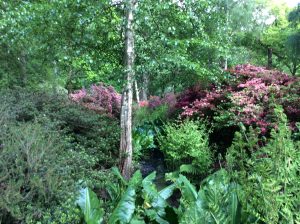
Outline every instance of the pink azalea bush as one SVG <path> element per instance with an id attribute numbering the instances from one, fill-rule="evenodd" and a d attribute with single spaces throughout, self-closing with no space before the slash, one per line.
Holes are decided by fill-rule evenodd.
<path id="1" fill-rule="evenodd" d="M 204 117 L 209 119 L 214 122 L 219 121 L 221 116 L 227 123 L 236 124 L 241 122 L 245 125 L 252 125 L 260 128 L 262 134 L 266 134 L 268 130 L 276 125 L 273 121 L 273 110 L 274 104 L 278 104 L 282 105 L 286 113 L 291 124 L 300 121 L 300 88 L 299 79 L 297 78 L 275 70 L 268 70 L 263 67 L 258 67 L 249 64 L 245 65 L 237 65 L 234 69 L 230 70 L 231 78 L 229 82 L 222 85 L 218 88 L 212 85 L 205 89 L 196 86 L 186 91 L 179 96 L 177 107 L 182 109 L 181 117 Z"/>
<path id="2" fill-rule="evenodd" d="M 175 107 L 177 104 L 177 96 L 173 93 L 166 93 L 163 97 L 155 96 L 150 96 L 149 100 L 147 101 L 140 101 L 139 104 L 140 107 L 146 107 L 151 110 L 154 110 L 159 107 L 165 105 L 169 108 L 169 111 L 173 111 Z"/>
<path id="3" fill-rule="evenodd" d="M 102 83 L 101 83 L 97 85 L 93 84 L 90 88 L 89 90 L 83 89 L 82 89 L 70 94 L 69 97 L 72 101 L 80 104 L 87 108 L 95 111 L 99 113 L 105 113 L 111 115 L 118 116 L 120 112 L 121 102 L 121 95 L 118 93 L 116 91 L 112 86 L 106 86 Z"/>

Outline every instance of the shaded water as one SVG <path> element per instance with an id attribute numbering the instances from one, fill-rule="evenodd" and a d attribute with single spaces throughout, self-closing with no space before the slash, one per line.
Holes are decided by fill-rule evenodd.
<path id="1" fill-rule="evenodd" d="M 145 177 L 154 171 L 156 171 L 156 177 L 154 181 L 154 183 L 156 186 L 158 191 L 159 191 L 171 184 L 165 180 L 165 174 L 167 170 L 164 160 L 164 156 L 162 152 L 158 149 L 153 149 L 145 159 L 140 162 L 140 169 L 143 177 Z M 167 200 L 170 205 L 174 207 L 178 207 L 179 203 L 180 196 L 180 192 L 178 191 L 174 191 L 171 197 Z M 176 223 L 178 222 L 173 222 Z"/>
<path id="2" fill-rule="evenodd" d="M 154 149 L 150 151 L 148 156 L 143 159 L 145 160 L 140 161 L 140 169 L 143 176 L 144 177 L 145 177 L 154 171 L 156 171 L 156 178 L 154 182 L 159 190 L 164 187 L 166 186 L 165 175 L 166 169 L 164 161 L 164 156 L 162 152 L 158 149 Z"/>

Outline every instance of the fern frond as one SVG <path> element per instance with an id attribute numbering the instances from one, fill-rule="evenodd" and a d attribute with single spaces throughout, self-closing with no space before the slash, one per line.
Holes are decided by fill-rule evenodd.
<path id="1" fill-rule="evenodd" d="M 185 173 L 193 175 L 197 175 L 201 174 L 201 170 L 198 170 L 200 169 L 196 166 L 192 164 L 184 164 L 180 166 L 180 171 L 181 173 Z"/>

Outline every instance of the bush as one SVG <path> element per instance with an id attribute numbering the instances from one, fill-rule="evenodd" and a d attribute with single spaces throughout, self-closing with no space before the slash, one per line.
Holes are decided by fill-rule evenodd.
<path id="1" fill-rule="evenodd" d="M 244 192 L 242 196 L 243 206 L 258 219 L 266 223 L 299 223 L 300 219 L 299 211 L 300 205 L 300 184 L 299 180 L 300 164 L 300 142 L 293 142 L 291 132 L 287 124 L 287 120 L 286 116 L 283 112 L 282 108 L 276 106 L 275 111 L 277 119 L 277 128 L 271 131 L 271 139 L 264 143 L 260 142 L 257 134 L 253 129 L 248 133 L 237 133 L 233 144 L 230 148 L 227 157 L 228 166 L 236 180 L 242 187 Z"/>
<path id="2" fill-rule="evenodd" d="M 198 172 L 202 174 L 207 173 L 212 163 L 212 152 L 209 146 L 208 137 L 208 132 L 203 124 L 198 121 L 191 121 L 187 120 L 182 123 L 167 123 L 163 128 L 163 134 L 158 135 L 158 140 L 160 148 L 163 152 L 165 156 L 166 161 L 169 167 L 176 168 L 183 164 L 191 164 L 197 167 Z"/>
<path id="3" fill-rule="evenodd" d="M 99 114 L 80 105 L 74 103 L 69 100 L 67 96 L 49 92 L 33 92 L 23 89 L 18 89 L 16 90 L 7 90 L 2 92 L 0 96 L 0 101 L 3 103 L 0 110 L 1 114 L 0 115 L 6 119 L 19 122 L 20 121 L 30 122 L 36 120 L 50 131 L 54 130 L 59 131 L 63 138 L 67 137 L 67 146 L 68 150 L 74 150 L 78 152 L 84 150 L 88 155 L 93 156 L 102 167 L 110 167 L 116 165 L 117 161 L 114 159 L 118 157 L 119 139 L 119 129 L 118 120 L 115 118 L 105 114 Z"/>
<path id="4" fill-rule="evenodd" d="M 177 106 L 183 110 L 181 114 L 182 117 L 204 117 L 214 123 L 218 129 L 227 128 L 230 126 L 235 126 L 240 122 L 247 126 L 251 125 L 260 128 L 261 134 L 266 135 L 276 124 L 274 119 L 273 106 L 274 103 L 282 105 L 292 125 L 300 120 L 299 79 L 281 72 L 274 70 L 267 70 L 262 67 L 258 67 L 247 64 L 248 65 L 239 65 L 230 71 L 231 78 L 230 82 L 225 82 L 218 86 L 212 85 L 207 88 L 200 87 L 200 86 L 189 89 L 180 95 Z"/>
<path id="5" fill-rule="evenodd" d="M 70 205 L 75 192 L 76 183 L 85 181 L 88 186 L 100 192 L 111 177 L 105 169 L 117 164 L 118 160 L 119 137 L 118 120 L 109 115 L 99 114 L 79 105 L 74 104 L 65 96 L 52 93 L 37 92 L 33 93 L 23 89 L 3 91 L 0 97 L 0 154 L 1 158 L 0 165 L 0 211 L 1 215 L 0 222 L 7 223 L 23 222 L 32 223 L 39 221 L 43 223 L 77 223 L 80 218 Z M 22 147 L 27 147 L 28 143 L 32 144 L 31 157 L 40 159 L 40 162 L 27 162 L 27 156 Z M 1 179 L 6 177 L 7 172 L 12 175 L 9 180 Z M 31 168 L 35 170 L 32 175 L 27 175 Z"/>
<path id="6" fill-rule="evenodd" d="M 73 188 L 75 185 L 70 177 L 71 169 L 65 163 L 63 152 L 63 146 L 56 133 L 52 132 L 45 132 L 42 126 L 36 123 L 26 123 L 9 127 L 6 135 L 1 136 L 2 147 L 0 151 L 0 175 L 1 179 L 0 196 L 0 207 L 2 215 L 1 219 L 5 222 L 6 218 L 10 216 L 18 220 L 26 220 L 39 218 L 43 215 L 43 210 L 49 206 L 57 205 L 63 198 L 68 196 L 68 192 L 74 192 Z"/>
<path id="7" fill-rule="evenodd" d="M 134 123 L 140 125 L 144 123 L 160 123 L 163 121 L 165 121 L 173 115 L 175 114 L 176 110 L 175 106 L 177 101 L 176 96 L 174 93 L 166 93 L 162 98 L 158 96 L 150 96 L 149 100 L 147 101 L 142 101 L 139 103 L 139 107 L 135 110 L 134 111 Z"/>
<path id="8" fill-rule="evenodd" d="M 100 85 L 92 85 L 90 89 L 90 90 L 81 89 L 70 95 L 71 100 L 82 105 L 83 106 L 91 110 L 93 110 L 101 114 L 109 114 L 118 117 L 120 113 L 121 103 L 121 95 L 115 91 L 115 89 L 111 86 L 106 86 L 102 83 L 98 84 Z"/>
<path id="9" fill-rule="evenodd" d="M 59 121 L 60 127 L 65 133 L 68 137 L 71 144 L 67 147 L 76 151 L 82 151 L 84 148 L 84 151 L 95 158 L 99 167 L 106 168 L 112 167 L 118 163 L 117 158 L 118 158 L 119 140 L 119 127 L 118 122 L 115 118 L 104 115 L 97 114 L 96 112 L 89 110 L 78 105 L 71 104 L 67 107 L 62 108 L 58 111 L 50 114 L 50 119 Z"/>

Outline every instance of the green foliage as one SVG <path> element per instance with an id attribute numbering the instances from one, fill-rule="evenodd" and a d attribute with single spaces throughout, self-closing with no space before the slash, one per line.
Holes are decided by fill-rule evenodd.
<path id="1" fill-rule="evenodd" d="M 155 221 L 158 223 L 163 223 L 161 224 L 169 223 L 163 218 L 167 215 L 165 210 L 168 205 L 167 201 L 165 200 L 167 199 L 171 196 L 175 188 L 175 185 L 173 184 L 170 185 L 159 192 L 158 192 L 154 183 L 153 184 L 154 179 L 155 181 L 156 173 L 154 172 L 149 175 L 142 181 L 142 185 L 143 189 L 142 192 L 142 196 L 144 200 L 143 206 L 145 210 L 145 214 L 151 221 Z"/>
<path id="2" fill-rule="evenodd" d="M 168 112 L 169 108 L 166 104 L 164 104 L 151 109 L 146 106 L 142 106 L 138 108 L 135 112 L 134 117 L 134 124 L 137 125 L 145 124 L 150 123 L 154 123 L 164 121 L 168 120 L 167 119 Z"/>
<path id="3" fill-rule="evenodd" d="M 287 118 L 280 107 L 276 107 L 275 111 L 277 118 L 277 128 L 272 130 L 271 135 L 271 139 L 261 147 L 257 136 L 253 130 L 248 134 L 243 134 L 237 133 L 233 144 L 229 150 L 227 157 L 227 161 L 235 177 L 242 187 L 244 192 L 242 201 L 245 208 L 260 220 L 267 223 L 290 223 L 299 222 L 299 218 L 298 213 L 300 204 L 299 203 L 300 188 L 299 187 L 299 170 L 300 156 L 299 151 L 300 143 L 292 140 L 291 135 L 291 131 L 287 125 Z"/>
<path id="4" fill-rule="evenodd" d="M 117 164 L 116 158 L 118 157 L 119 139 L 119 132 L 118 121 L 115 119 L 104 115 L 100 115 L 86 109 L 77 105 L 71 105 L 61 108 L 50 115 L 52 118 L 60 121 L 61 126 L 66 132 L 71 139 L 73 149 L 81 150 L 84 148 L 87 153 L 94 156 L 98 163 L 102 166 L 106 168 L 112 167 Z"/>
<path id="5" fill-rule="evenodd" d="M 0 189 L 2 199 L 0 204 L 1 216 L 1 221 L 9 223 L 18 220 L 30 223 L 40 222 L 45 223 L 80 223 L 80 216 L 70 204 L 75 203 L 69 201 L 75 193 L 75 182 L 84 181 L 94 189 L 104 189 L 106 185 L 114 176 L 107 170 L 102 170 L 117 163 L 119 130 L 117 120 L 104 115 L 100 115 L 72 103 L 61 94 L 38 92 L 33 93 L 23 89 L 1 91 L 0 120 L 1 130 L 0 134 L 1 156 L 1 178 L 4 187 Z"/>
<path id="6" fill-rule="evenodd" d="M 76 202 L 83 212 L 84 216 L 84 219 L 87 224 L 101 224 L 103 220 L 104 211 L 103 210 L 100 206 L 101 206 L 100 202 L 96 195 L 92 190 L 87 187 L 86 188 L 82 188 L 80 191 L 80 196 L 79 196 L 77 201 Z"/>
<path id="7" fill-rule="evenodd" d="M 172 194 L 175 188 L 175 184 L 172 184 L 158 192 L 153 182 L 155 178 L 155 173 L 151 173 L 150 175 L 143 179 L 142 178 L 140 171 L 136 171 L 131 179 L 127 182 L 120 174 L 118 170 L 114 168 L 113 172 L 117 175 L 122 183 L 123 187 L 121 187 L 122 193 L 119 198 L 111 198 L 117 203 L 112 213 L 107 218 L 107 223 L 145 223 L 144 221 L 148 220 L 147 224 L 148 223 L 169 223 L 164 219 L 166 216 L 166 212 L 165 210 L 168 205 L 167 200 Z M 86 211 L 81 208 L 82 212 L 86 215 Z M 93 193 L 92 197 L 96 196 Z"/>
<path id="8" fill-rule="evenodd" d="M 37 123 L 26 123 L 2 128 L 7 128 L 6 135 L 1 135 L 0 139 L 2 146 L 0 153 L 1 157 L 0 166 L 1 187 L 0 194 L 1 201 L 0 206 L 2 213 L 1 219 L 5 222 L 7 215 L 19 220 L 28 220 L 41 218 L 45 208 L 57 205 L 59 201 L 68 196 L 68 191 L 63 190 L 68 188 L 70 193 L 73 191 L 74 183 L 70 177 L 71 169 L 65 166 L 63 150 L 63 144 L 59 139 L 57 133 L 53 132 L 46 132 L 44 128 Z"/>
<path id="9" fill-rule="evenodd" d="M 136 172 L 128 183 L 128 186 L 109 219 L 108 223 L 159 223 L 163 224 L 174 223 L 219 223 L 232 224 L 245 223 L 248 217 L 246 213 L 242 213 L 242 210 L 238 195 L 240 188 L 236 183 L 231 182 L 228 173 L 224 170 L 220 170 L 207 178 L 202 183 L 199 192 L 196 191 L 196 187 L 190 183 L 188 179 L 183 175 L 171 180 L 175 182 L 158 192 L 153 182 L 155 178 L 155 173 L 152 173 L 142 180 L 139 171 Z M 168 203 L 167 199 L 171 197 L 175 189 L 179 189 L 181 193 L 180 204 L 178 208 L 172 207 Z M 171 214 L 173 218 L 171 222 L 170 218 Z"/>
<path id="10" fill-rule="evenodd" d="M 161 149 L 165 155 L 165 159 L 170 167 L 179 168 L 180 165 L 185 164 L 191 164 L 197 168 L 199 174 L 203 174 L 208 172 L 212 163 L 212 152 L 210 146 L 209 148 L 208 132 L 204 124 L 198 121 L 191 121 L 187 120 L 182 123 L 168 123 L 164 125 L 162 133 L 158 137 L 158 141 Z"/>
<path id="11" fill-rule="evenodd" d="M 75 202 L 74 195 L 73 197 L 69 197 L 69 198 L 62 202 L 56 207 L 53 206 L 47 209 L 40 221 L 33 220 L 28 223 L 37 224 L 62 224 L 66 223 L 71 224 L 82 224 L 81 212 L 80 209 L 74 206 Z"/>
<path id="12" fill-rule="evenodd" d="M 108 222 L 110 224 L 116 223 L 118 221 L 121 223 L 129 223 L 133 216 L 135 209 L 136 191 L 139 186 L 140 186 L 142 179 L 142 177 L 140 171 L 136 171 L 133 176 L 130 180 L 128 184 L 128 186 L 126 190 L 122 196 L 118 204 L 114 210 Z"/>
<path id="13" fill-rule="evenodd" d="M 148 124 L 148 125 L 139 126 L 133 130 L 132 141 L 133 139 L 133 145 L 134 151 L 133 149 L 134 154 L 133 157 L 135 161 L 139 161 L 141 157 L 147 153 L 147 149 L 148 150 L 155 148 L 156 148 L 155 142 L 155 130 L 153 130 L 153 125 Z"/>
<path id="14" fill-rule="evenodd" d="M 229 176 L 225 170 L 221 170 L 206 178 L 201 184 L 199 192 L 197 193 L 194 186 L 181 174 L 177 180 L 178 188 L 180 189 L 182 196 L 180 200 L 180 205 L 177 211 L 179 218 L 179 223 L 233 223 L 243 223 L 241 220 L 241 206 L 237 194 L 240 188 L 234 183 L 230 182 Z"/>

